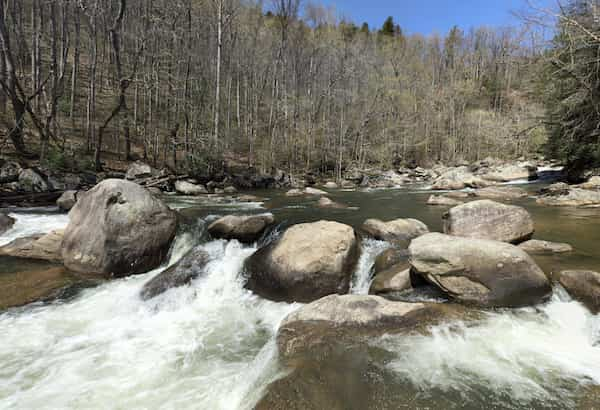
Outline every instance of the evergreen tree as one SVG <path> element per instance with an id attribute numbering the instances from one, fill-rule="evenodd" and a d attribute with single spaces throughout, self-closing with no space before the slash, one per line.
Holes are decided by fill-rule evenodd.
<path id="1" fill-rule="evenodd" d="M 395 24 L 392 16 L 389 16 L 385 21 L 380 32 L 380 34 L 389 36 L 393 36 L 395 33 Z"/>

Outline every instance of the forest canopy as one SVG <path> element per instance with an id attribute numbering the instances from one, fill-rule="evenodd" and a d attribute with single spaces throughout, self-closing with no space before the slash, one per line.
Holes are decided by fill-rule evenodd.
<path id="1" fill-rule="evenodd" d="M 47 162 L 57 158 L 90 158 L 91 165 L 100 170 L 105 160 L 141 158 L 174 168 L 200 168 L 210 172 L 230 162 L 267 171 L 276 167 L 291 172 L 324 172 L 338 177 L 349 167 L 409 165 L 471 161 L 490 156 L 514 158 L 546 152 L 573 163 L 594 163 L 600 156 L 598 148 L 598 26 L 588 1 L 570 1 L 561 12 L 555 38 L 550 46 L 529 24 L 512 28 L 474 28 L 464 31 L 456 26 L 444 35 L 407 35 L 391 16 L 378 28 L 337 18 L 332 10 L 321 5 L 293 0 L 274 0 L 267 6 L 261 1 L 222 0 L 0 0 L 0 110 L 4 131 L 0 136 L 0 154 L 12 151 Z"/>

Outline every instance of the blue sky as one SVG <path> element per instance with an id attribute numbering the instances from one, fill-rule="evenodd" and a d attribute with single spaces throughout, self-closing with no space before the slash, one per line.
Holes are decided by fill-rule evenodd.
<path id="1" fill-rule="evenodd" d="M 371 28 L 379 28 L 388 15 L 393 17 L 406 33 L 415 33 L 430 34 L 435 32 L 443 34 L 449 31 L 452 26 L 456 25 L 465 30 L 472 27 L 487 26 L 504 26 L 518 24 L 519 20 L 512 15 L 510 11 L 521 11 L 527 9 L 527 0 L 320 0 L 323 4 L 334 5 L 338 15 L 347 17 L 359 24 L 365 21 L 369 23 Z M 535 4 L 542 5 L 556 4 L 554 0 L 534 0 Z"/>

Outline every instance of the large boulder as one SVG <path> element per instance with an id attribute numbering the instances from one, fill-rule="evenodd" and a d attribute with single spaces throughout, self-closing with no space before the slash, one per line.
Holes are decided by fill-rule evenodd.
<path id="1" fill-rule="evenodd" d="M 52 262 L 62 262 L 61 249 L 61 245 L 64 233 L 61 229 L 45 234 L 37 234 L 26 237 L 18 238 L 6 245 L 0 247 L 0 256 L 9 256 L 29 259 L 44 260 Z"/>
<path id="2" fill-rule="evenodd" d="M 130 164 L 127 169 L 125 176 L 126 180 L 133 180 L 151 177 L 157 174 L 157 171 L 149 165 L 139 161 L 137 161 Z"/>
<path id="3" fill-rule="evenodd" d="M 215 238 L 230 240 L 234 239 L 244 243 L 252 243 L 256 241 L 262 236 L 266 229 L 274 223 L 275 219 L 271 213 L 267 214 L 244 216 L 237 216 L 231 215 L 223 217 L 210 224 L 208 228 L 209 233 Z"/>
<path id="4" fill-rule="evenodd" d="M 592 271 L 564 271 L 559 274 L 559 282 L 573 298 L 581 302 L 594 314 L 600 313 L 600 273 Z"/>
<path id="5" fill-rule="evenodd" d="M 414 303 L 392 302 L 378 296 L 368 295 L 330 295 L 304 306 L 287 316 L 280 326 L 276 338 L 279 352 L 283 359 L 287 360 L 309 352 L 324 356 L 337 345 L 360 341 L 365 338 L 381 336 L 380 335 L 424 330 L 429 326 L 443 321 L 464 318 L 464 310 L 457 306 L 448 304 Z"/>
<path id="6" fill-rule="evenodd" d="M 78 192 L 73 190 L 68 190 L 63 193 L 56 202 L 58 207 L 62 210 L 67 212 L 71 210 L 76 203 L 77 199 Z"/>
<path id="7" fill-rule="evenodd" d="M 145 284 L 141 290 L 140 295 L 143 300 L 148 300 L 157 296 L 165 292 L 170 289 L 187 285 L 194 279 L 205 273 L 205 268 L 210 259 L 209 254 L 201 247 L 196 247 L 191 250 L 178 262 L 164 271 L 157 275 Z"/>
<path id="8" fill-rule="evenodd" d="M 551 194 L 537 199 L 537 204 L 552 206 L 600 206 L 600 191 L 578 188 L 572 188 L 557 194 Z"/>
<path id="9" fill-rule="evenodd" d="M 474 195 L 481 198 L 497 199 L 504 200 L 508 200 L 526 198 L 529 194 L 523 189 L 518 187 L 504 186 L 493 186 L 480 189 L 474 191 Z"/>
<path id="10" fill-rule="evenodd" d="M 528 164 L 523 165 L 515 164 L 508 164 L 510 165 L 499 166 L 493 169 L 488 173 L 486 173 L 482 176 L 487 180 L 498 182 L 506 182 L 518 180 L 528 180 L 537 179 L 537 166 Z"/>
<path id="11" fill-rule="evenodd" d="M 471 238 L 488 239 L 512 243 L 519 243 L 530 239 L 534 232 L 534 223 L 529 213 L 522 207 L 507 205 L 488 200 L 480 200 L 458 206 L 451 209 L 444 215 L 444 234 Z"/>
<path id="12" fill-rule="evenodd" d="M 363 224 L 361 229 L 368 235 L 378 240 L 387 241 L 401 245 L 407 245 L 411 240 L 430 231 L 427 226 L 421 221 L 414 219 L 398 219 L 386 222 L 376 219 L 368 219 Z"/>
<path id="13" fill-rule="evenodd" d="M 72 271 L 90 274 L 121 276 L 146 272 L 157 267 L 164 261 L 176 233 L 178 222 L 176 213 L 168 208 L 163 202 L 135 183 L 123 180 L 108 179 L 81 195 L 70 213 L 70 220 L 65 232 L 62 249 L 65 266 Z"/>
<path id="14" fill-rule="evenodd" d="M 248 276 L 246 287 L 261 296 L 276 301 L 299 302 L 309 302 L 330 294 L 344 294 L 348 292 L 352 274 L 356 266 L 360 252 L 359 239 L 351 227 L 337 222 L 322 221 L 318 222 L 295 225 L 290 228 L 276 241 L 260 249 L 246 260 L 245 269 Z"/>
<path id="15" fill-rule="evenodd" d="M 531 305 L 541 302 L 549 296 L 552 290 L 549 282 L 544 273 L 527 253 L 515 246 L 502 242 L 487 240 L 456 237 L 435 233 L 431 233 L 413 240 L 409 248 L 412 273 L 421 276 L 444 292 L 451 298 L 464 303 L 490 307 L 515 307 Z"/>
<path id="16" fill-rule="evenodd" d="M 175 188 L 176 192 L 183 195 L 194 196 L 198 195 L 207 194 L 208 190 L 204 186 L 191 183 L 191 182 L 181 180 L 175 182 Z"/>
<path id="17" fill-rule="evenodd" d="M 573 251 L 573 247 L 566 243 L 558 243 L 540 240 L 530 240 L 520 244 L 519 247 L 529 254 L 547 254 L 568 253 Z"/>
<path id="18" fill-rule="evenodd" d="M 4 234 L 6 232 L 10 229 L 11 229 L 15 222 L 15 219 L 4 213 L 0 212 L 0 235 Z"/>
<path id="19" fill-rule="evenodd" d="M 432 189 L 441 190 L 458 190 L 466 188 L 479 188 L 492 185 L 493 183 L 473 174 L 466 165 L 461 167 L 451 169 L 443 173 L 433 182 Z"/>

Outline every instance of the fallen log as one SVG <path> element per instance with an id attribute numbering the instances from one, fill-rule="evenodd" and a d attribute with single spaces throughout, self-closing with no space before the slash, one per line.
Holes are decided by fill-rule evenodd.
<path id="1" fill-rule="evenodd" d="M 52 192 L 32 193 L 26 193 L 10 194 L 0 193 L 0 207 L 15 206 L 23 207 L 28 206 L 41 206 L 54 205 L 56 201 L 65 191 L 50 191 Z"/>

